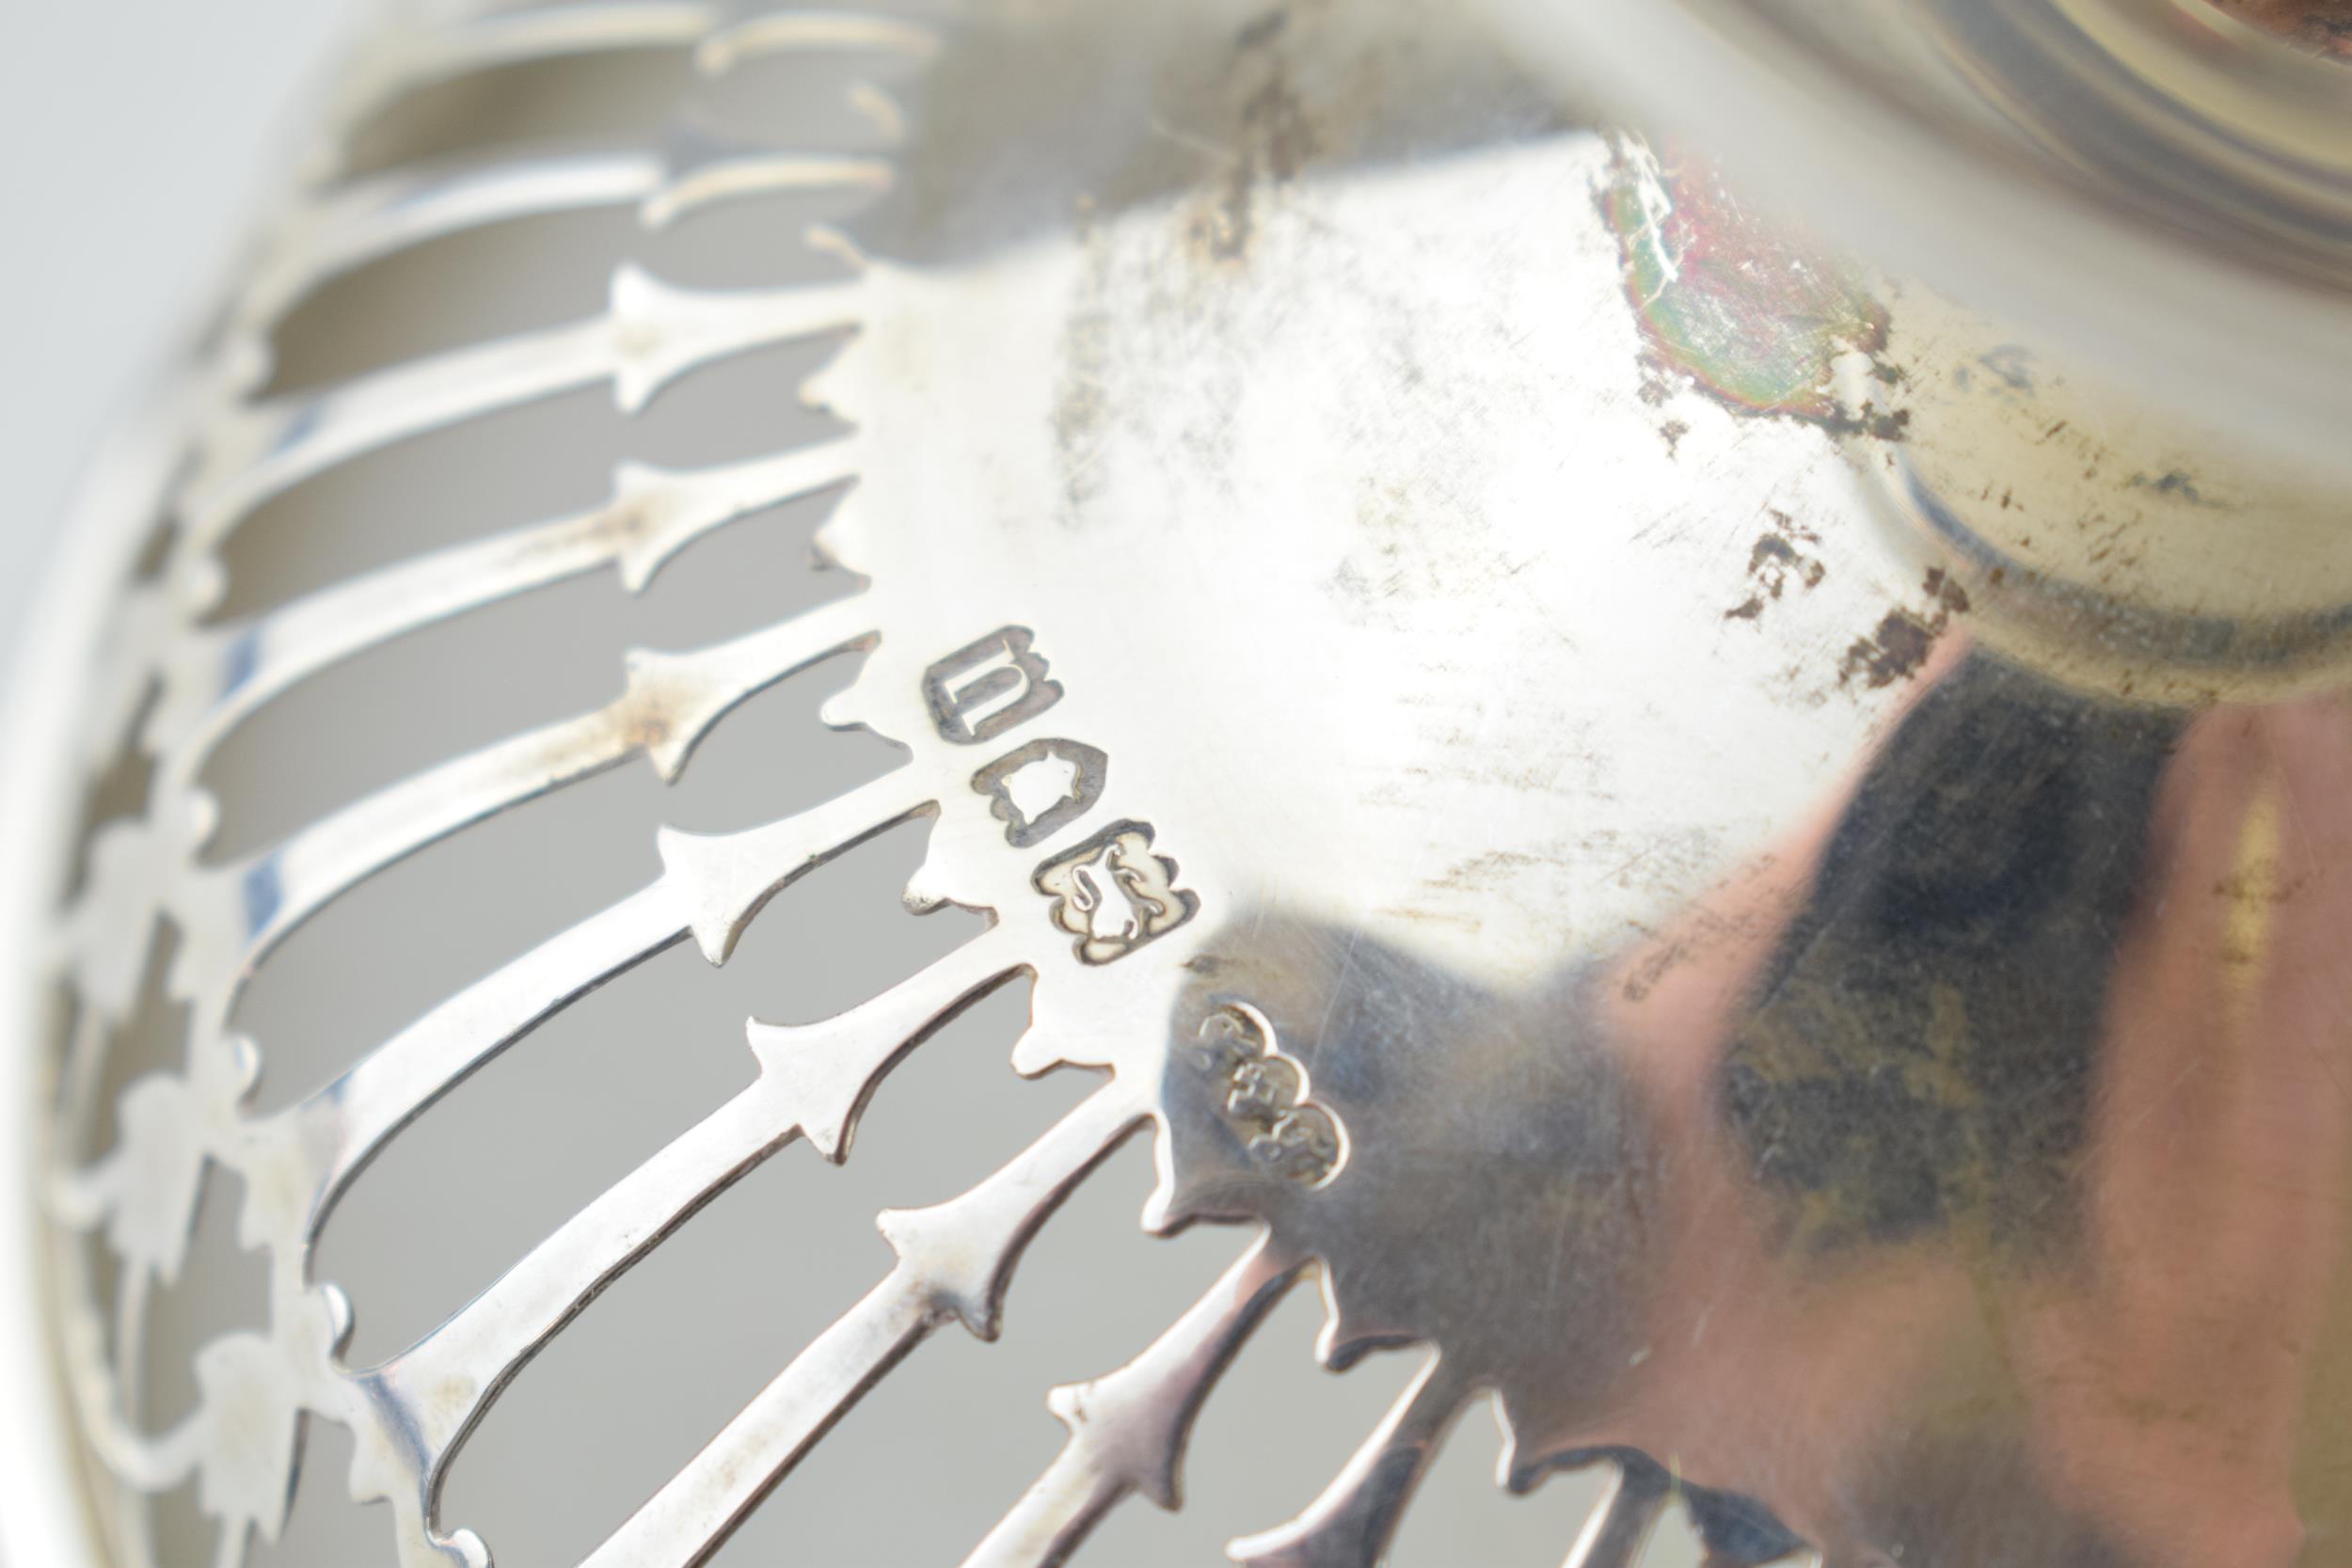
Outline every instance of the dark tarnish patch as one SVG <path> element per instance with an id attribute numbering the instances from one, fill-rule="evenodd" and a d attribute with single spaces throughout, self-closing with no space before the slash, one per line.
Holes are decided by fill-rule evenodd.
<path id="1" fill-rule="evenodd" d="M 2339 0 L 2213 0 L 2219 8 L 2246 22 L 2280 35 L 2316 54 L 2352 62 L 2352 15 Z"/>
<path id="2" fill-rule="evenodd" d="M 1792 515 L 1775 509 L 1768 511 L 1774 527 L 1756 539 L 1747 570 L 1752 592 L 1742 603 L 1724 612 L 1724 620 L 1759 621 L 1769 603 L 1780 601 L 1792 582 L 1807 591 L 1818 588 L 1828 575 L 1826 563 L 1805 547 L 1820 544 L 1819 535 L 1796 523 Z"/>
<path id="3" fill-rule="evenodd" d="M 1549 863 L 1545 856 L 1500 850 L 1480 855 L 1454 864 L 1440 876 L 1427 879 L 1425 885 L 1438 890 L 1477 893 L 1493 892 L 1520 871 Z"/>
<path id="4" fill-rule="evenodd" d="M 1069 516 L 1079 516 L 1104 483 L 1098 467 L 1108 438 L 1114 318 L 1103 304 L 1111 264 L 1107 232 L 1097 223 L 1092 201 L 1081 197 L 1074 213 L 1073 231 L 1083 246 L 1085 270 L 1080 290 L 1065 321 L 1061 347 L 1062 372 L 1052 420 Z"/>
<path id="5" fill-rule="evenodd" d="M 1992 375 L 2005 389 L 2024 395 L 2032 395 L 2037 389 L 2033 376 L 2034 361 L 2031 351 L 2022 345 L 2006 343 L 1978 356 L 1978 366 Z"/>
<path id="6" fill-rule="evenodd" d="M 1836 396 L 1836 362 L 1851 352 L 1870 356 L 1880 384 L 1900 386 L 1903 372 L 1883 359 L 1889 341 L 1889 312 L 1846 266 L 1751 209 L 1729 191 L 1713 164 L 1675 151 L 1656 153 L 1640 141 L 1620 139 L 1597 196 L 1598 207 L 1619 242 L 1626 291 L 1648 342 L 1645 400 L 1658 404 L 1672 393 L 1671 377 L 1679 375 L 1735 414 L 1793 419 L 1837 433 L 1902 439 L 1909 412 L 1883 410 L 1872 401 L 1851 409 Z"/>
<path id="7" fill-rule="evenodd" d="M 1236 51 L 1245 54 L 1261 48 L 1272 42 L 1287 30 L 1290 20 L 1288 10 L 1278 8 L 1263 14 L 1243 27 L 1234 39 Z"/>
<path id="8" fill-rule="evenodd" d="M 1887 613 L 1871 634 L 1856 641 L 1849 649 L 1840 667 L 1840 685 L 1850 685 L 1860 675 L 1870 689 L 1881 689 L 1913 676 L 1923 665 L 1956 616 L 1967 612 L 1971 607 L 1967 593 L 1941 568 L 1930 568 L 1922 588 L 1928 603 L 1922 611 L 1900 606 Z"/>
<path id="9" fill-rule="evenodd" d="M 1900 1244 L 1927 1235 L 1957 1235 L 2026 1255 L 2046 1255 L 2070 1233 L 2082 1190 L 2081 1164 L 2102 1055 L 2117 944 L 2143 901 L 2147 854 L 2139 838 L 2112 825 L 2146 821 L 2177 736 L 2177 721 L 2155 713 L 2123 713 L 1985 655 L 1973 655 L 1922 698 L 1878 754 L 1825 847 L 1817 878 L 1743 1005 L 1716 1082 L 1720 1112 L 1747 1146 L 1758 1180 L 1780 1198 L 1784 1242 L 1805 1251 Z"/>
<path id="10" fill-rule="evenodd" d="M 1258 230 L 1256 205 L 1262 185 L 1291 182 L 1321 148 L 1320 140 L 1293 82 L 1280 46 L 1289 29 L 1289 11 L 1277 8 L 1244 28 L 1235 40 L 1234 79 L 1249 83 L 1241 108 L 1241 136 L 1220 184 L 1216 201 L 1194 218 L 1190 231 L 1195 244 L 1214 261 L 1230 263 L 1246 261 Z"/>
<path id="11" fill-rule="evenodd" d="M 2162 497 L 2179 500 L 2194 507 L 2214 510 L 2223 510 L 2222 503 L 2211 500 L 2202 494 L 2192 476 L 2176 468 L 2157 477 L 2142 473 L 2134 474 L 2128 483 L 2132 488 L 2153 491 Z"/>

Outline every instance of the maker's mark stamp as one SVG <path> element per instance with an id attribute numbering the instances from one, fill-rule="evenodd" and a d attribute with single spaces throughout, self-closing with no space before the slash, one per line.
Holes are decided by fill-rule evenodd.
<path id="1" fill-rule="evenodd" d="M 1246 1003 L 1225 1003 L 1204 1019 L 1190 1051 L 1194 1067 L 1213 1083 L 1217 1117 L 1242 1145 L 1250 1161 L 1266 1174 L 1313 1188 L 1325 1186 L 1337 1175 L 1346 1157 L 1345 1136 L 1336 1115 L 1309 1098 L 1306 1069 L 1279 1049 L 1274 1028 L 1265 1016 Z"/>

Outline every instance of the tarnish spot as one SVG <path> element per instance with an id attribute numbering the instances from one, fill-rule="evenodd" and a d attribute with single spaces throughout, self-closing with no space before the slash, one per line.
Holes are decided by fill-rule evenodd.
<path id="1" fill-rule="evenodd" d="M 2224 510 L 2224 503 L 2210 499 L 2201 492 L 2194 477 L 2181 470 L 2173 469 L 2157 476 L 2136 472 L 2128 482 L 2131 488 L 2153 492 L 2161 497 L 2182 502 L 2192 507 L 2213 510 Z"/>
<path id="2" fill-rule="evenodd" d="M 1292 183 L 1323 145 L 1295 87 L 1281 48 L 1290 23 L 1287 10 L 1279 8 L 1248 25 L 1236 38 L 1233 79 L 1243 87 L 1238 135 L 1213 200 L 1194 216 L 1188 232 L 1196 247 L 1213 263 L 1236 263 L 1248 260 L 1258 230 L 1257 204 L 1262 187 Z"/>
<path id="3" fill-rule="evenodd" d="M 1620 245 L 1626 292 L 1648 343 L 1646 401 L 1663 404 L 1677 374 L 1735 414 L 1796 419 L 1837 433 L 1901 439 L 1909 416 L 1868 402 L 1852 408 L 1837 396 L 1837 361 L 1855 353 L 1871 358 L 1873 380 L 1893 388 L 1902 373 L 1882 360 L 1889 337 L 1889 313 L 1848 267 L 1743 204 L 1725 185 L 1712 164 L 1674 151 L 1661 156 L 1638 139 L 1618 139 L 1597 202 Z"/>
<path id="4" fill-rule="evenodd" d="M 1928 603 L 1921 610 L 1899 606 L 1887 613 L 1869 635 L 1860 638 L 1850 647 L 1840 667 L 1840 685 L 1850 685 L 1859 676 L 1871 689 L 1882 689 L 1913 676 L 1927 661 L 1936 643 L 1949 630 L 1953 618 L 1972 608 L 1966 592 L 1941 568 L 1929 569 L 1922 588 Z"/>
<path id="5" fill-rule="evenodd" d="M 1807 548 L 1820 543 L 1819 535 L 1798 524 L 1789 514 L 1773 509 L 1767 512 L 1774 526 L 1755 540 L 1747 570 L 1750 591 L 1746 600 L 1724 612 L 1724 620 L 1760 621 L 1768 604 L 1780 601 L 1792 582 L 1806 592 L 1819 587 L 1828 576 L 1826 563 Z"/>
<path id="6" fill-rule="evenodd" d="M 2352 62 L 2352 15 L 2347 15 L 2341 4 L 2320 0 L 2213 0 L 2217 8 L 2249 24 L 2274 33 L 2317 55 Z"/>

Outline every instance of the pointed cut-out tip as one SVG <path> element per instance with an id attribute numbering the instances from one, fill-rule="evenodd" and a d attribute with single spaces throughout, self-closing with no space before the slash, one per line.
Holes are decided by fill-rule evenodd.
<path id="1" fill-rule="evenodd" d="M 1146 1234 L 1162 1239 L 1171 1237 L 1207 1217 L 1184 1195 L 1184 1185 L 1178 1171 L 1171 1131 L 1165 1113 L 1155 1108 L 1152 1117 L 1154 1184 L 1143 1206 L 1139 1222 Z"/>
<path id="2" fill-rule="evenodd" d="M 824 701 L 818 711 L 820 721 L 832 730 L 842 732 L 866 730 L 871 728 L 866 695 L 856 683 Z"/>
<path id="3" fill-rule="evenodd" d="M 809 550 L 809 568 L 814 572 L 853 570 L 844 562 L 841 546 L 844 535 L 853 531 L 855 524 L 845 516 L 853 505 L 857 485 L 857 476 L 853 471 L 832 513 L 812 533 Z"/>
<path id="4" fill-rule="evenodd" d="M 215 354 L 212 370 L 218 394 L 228 401 L 249 401 L 259 396 L 274 376 L 278 358 L 269 338 L 245 317 L 232 324 Z"/>
<path id="5" fill-rule="evenodd" d="M 1086 1401 L 1091 1387 L 1090 1384 L 1059 1385 L 1048 1390 L 1045 1401 L 1049 1413 L 1067 1429 L 1074 1433 L 1087 1424 Z"/>
<path id="6" fill-rule="evenodd" d="M 1058 1071 L 1118 1072 L 1121 1066 L 1118 1041 L 1104 1042 L 1092 1035 L 1077 1033 L 1065 1023 L 1038 1023 L 1033 1016 L 1031 1024 L 1014 1043 L 1009 1065 L 1024 1080 L 1038 1080 Z M 1161 1136 L 1157 1130 L 1155 1112 L 1155 1137 Z"/>
<path id="7" fill-rule="evenodd" d="M 747 1041 L 763 1076 L 775 1083 L 786 1097 L 798 1135 L 830 1164 L 843 1165 L 850 1156 L 858 1124 L 879 1078 L 868 1069 L 807 1058 L 806 1052 L 825 1050 L 823 1039 L 811 1040 L 809 1027 L 774 1024 L 754 1018 L 746 1022 Z"/>
<path id="8" fill-rule="evenodd" d="M 665 826 L 656 833 L 656 847 L 667 879 L 675 879 L 680 887 L 689 919 L 688 931 L 706 959 L 715 967 L 726 963 L 753 913 L 734 909 L 724 895 L 739 849 L 733 837 L 694 834 Z"/>
<path id="9" fill-rule="evenodd" d="M 639 203 L 639 221 L 650 230 L 665 230 L 704 210 L 731 201 L 769 196 L 825 191 L 882 192 L 890 187 L 896 172 L 887 160 L 872 157 L 817 156 L 727 148 L 716 144 L 690 150 L 675 175 Z"/>
<path id="10" fill-rule="evenodd" d="M 909 135 L 906 113 L 894 96 L 874 82 L 861 80 L 851 84 L 847 94 L 851 110 L 865 119 L 885 145 L 895 146 L 905 142 Z"/>
<path id="11" fill-rule="evenodd" d="M 1185 1227 L 1196 1217 L 1178 1208 L 1170 1186 L 1163 1180 L 1148 1196 L 1142 1210 L 1139 1223 L 1145 1233 L 1156 1239 L 1168 1239 Z"/>
<path id="12" fill-rule="evenodd" d="M 443 1538 L 439 1544 L 448 1560 L 457 1568 L 493 1568 L 493 1560 L 489 1549 L 479 1534 L 470 1529 L 459 1529 Z"/>
<path id="13" fill-rule="evenodd" d="M 290 173 L 294 189 L 316 198 L 345 180 L 352 167 L 352 133 L 347 130 L 323 137 L 296 158 Z"/>
<path id="14" fill-rule="evenodd" d="M 858 402 L 853 388 L 845 395 L 843 378 L 856 363 L 855 356 L 843 352 L 855 339 L 847 335 L 827 347 L 825 360 L 802 379 L 797 395 L 800 407 L 811 416 L 834 420 L 854 432 L 857 422 L 842 411 Z M 820 542 L 820 561 L 832 565 L 841 563 L 822 554 L 823 547 Z M 865 467 L 863 458 L 857 466 Z"/>
<path id="15" fill-rule="evenodd" d="M 1499 1488 L 1514 1497 L 1528 1497 L 1559 1466 L 1521 1442 L 1518 1421 L 1512 1411 L 1509 1392 L 1498 1386 L 1490 1402 L 1500 1439 L 1495 1481 Z"/>
<path id="16" fill-rule="evenodd" d="M 876 1213 L 876 1226 L 914 1284 L 943 1318 L 953 1318 L 982 1343 L 993 1343 L 1001 1337 L 1003 1322 L 998 1259 L 974 1250 L 967 1239 L 957 1235 L 953 1203 L 930 1210 L 885 1209 Z"/>
<path id="17" fill-rule="evenodd" d="M 1319 1280 L 1326 1316 L 1312 1349 L 1319 1364 L 1335 1373 L 1347 1371 L 1375 1351 L 1401 1348 L 1411 1341 L 1395 1334 L 1378 1332 L 1353 1321 L 1334 1287 L 1330 1264 L 1323 1265 Z"/>
<path id="18" fill-rule="evenodd" d="M 1230 1540 L 1225 1549 L 1228 1560 L 1243 1568 L 1375 1568 L 1374 1560 L 1359 1556 L 1351 1558 L 1318 1549 L 1318 1539 L 1305 1525 L 1295 1522 L 1269 1530 Z"/>
<path id="19" fill-rule="evenodd" d="M 634 596 L 644 594 L 691 540 L 681 530 L 661 526 L 675 507 L 675 474 L 626 460 L 616 467 L 612 500 L 607 521 L 617 543 L 612 553 L 613 566 L 624 591 Z"/>
<path id="20" fill-rule="evenodd" d="M 326 1320 L 327 1351 L 330 1355 L 340 1358 L 347 1353 L 356 1326 L 356 1313 L 347 1292 L 338 1285 L 326 1283 L 315 1288 L 317 1299 Z"/>
<path id="21" fill-rule="evenodd" d="M 1498 1465 L 1497 1482 L 1499 1487 L 1512 1496 L 1523 1497 L 1532 1495 L 1552 1472 L 1552 1467 L 1539 1463 L 1526 1463 L 1518 1458 L 1508 1441 Z"/>
<path id="22" fill-rule="evenodd" d="M 1047 1408 L 1070 1435 L 1061 1464 L 1080 1468 L 1096 1479 L 1098 1483 L 1134 1492 L 1165 1512 L 1177 1513 L 1183 1506 L 1181 1450 L 1184 1428 L 1168 1423 L 1160 1411 L 1124 1402 L 1112 1390 L 1122 1375 L 1115 1372 L 1111 1377 L 1055 1387 L 1046 1396 Z"/>
<path id="23" fill-rule="evenodd" d="M 217 610 L 226 598 L 230 586 L 228 570 L 218 558 L 210 554 L 187 554 L 183 556 L 174 576 L 174 595 L 180 611 L 191 621 L 206 619 Z"/>
<path id="24" fill-rule="evenodd" d="M 225 1056 L 226 1083 L 234 1109 L 241 1114 L 249 1110 L 262 1080 L 263 1062 L 258 1046 L 249 1035 L 235 1033 L 222 1037 L 222 1048 Z"/>
<path id="25" fill-rule="evenodd" d="M 900 897 L 901 905 L 909 913 L 918 916 L 933 914 L 955 902 L 946 878 L 937 867 L 933 860 L 927 857 L 902 887 Z"/>
<path id="26" fill-rule="evenodd" d="M 844 229 L 831 223 L 813 223 L 803 229 L 803 242 L 812 252 L 835 259 L 855 273 L 866 273 L 873 266 L 871 257 Z"/>
<path id="27" fill-rule="evenodd" d="M 942 41 L 937 30 L 922 23 L 867 12 L 814 10 L 796 8 L 743 20 L 710 34 L 694 49 L 694 68 L 707 77 L 721 77 L 754 60 L 776 55 L 852 52 L 895 53 L 927 60 L 938 52 Z"/>

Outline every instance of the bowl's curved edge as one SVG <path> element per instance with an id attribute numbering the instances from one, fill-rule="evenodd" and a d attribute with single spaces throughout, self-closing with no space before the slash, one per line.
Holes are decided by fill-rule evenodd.
<path id="1" fill-rule="evenodd" d="M 109 607 L 135 568 L 153 505 L 177 457 L 182 393 L 160 397 L 102 452 L 59 533 L 15 654 L 4 712 L 8 746 L 0 760 L 0 862 L 13 886 L 0 901 L 0 1157 L 8 1171 L 8 1196 L 0 1202 L 0 1562 L 14 1568 L 102 1568 L 105 1560 L 47 1306 L 51 1241 L 41 1212 L 44 1096 L 49 1086 L 48 1055 L 40 1046 L 47 917 L 73 848 L 83 770 L 56 763 L 75 750 L 79 718 L 99 667 Z"/>

